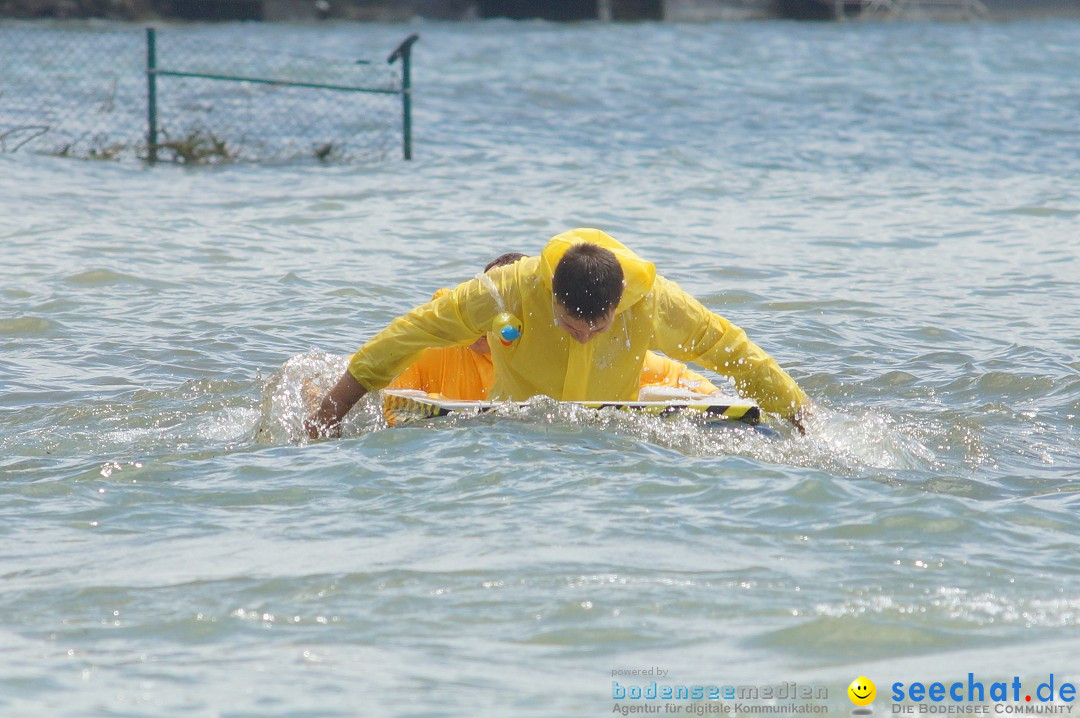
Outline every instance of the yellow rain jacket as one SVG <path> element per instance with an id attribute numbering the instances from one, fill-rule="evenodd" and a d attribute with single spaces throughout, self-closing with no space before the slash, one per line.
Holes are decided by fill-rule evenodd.
<path id="1" fill-rule="evenodd" d="M 475 401 L 485 400 L 493 383 L 494 368 L 491 356 L 474 351 L 468 346 L 427 348 L 416 361 L 390 383 L 387 388 L 418 390 L 447 398 Z M 640 378 L 640 386 L 662 386 L 682 388 L 703 394 L 719 391 L 709 380 L 680 363 L 650 351 L 646 355 Z M 449 289 L 440 289 L 432 296 L 435 300 L 449 293 Z"/>
<path id="2" fill-rule="evenodd" d="M 710 311 L 672 282 L 656 275 L 655 267 L 600 230 L 577 229 L 555 236 L 539 255 L 488 271 L 489 284 L 481 276 L 460 284 L 450 292 L 398 318 L 360 348 L 350 361 L 349 373 L 370 392 L 382 388 L 429 347 L 467 345 L 493 329 L 492 322 L 505 309 L 522 320 L 523 336 L 509 346 L 489 338 L 495 372 L 489 398 L 523 400 L 538 394 L 561 400 L 636 400 L 646 351 L 653 347 L 678 360 L 695 362 L 732 379 L 741 393 L 754 399 L 764 410 L 791 417 L 806 400 L 805 394 L 772 358 L 747 338 L 744 331 Z M 623 268 L 625 287 L 611 327 L 582 345 L 556 324 L 551 283 L 555 266 L 569 247 L 580 242 L 597 243 L 613 252 Z"/>

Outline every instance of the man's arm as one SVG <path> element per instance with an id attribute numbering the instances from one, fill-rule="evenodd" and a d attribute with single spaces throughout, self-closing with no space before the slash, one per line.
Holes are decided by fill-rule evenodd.
<path id="1" fill-rule="evenodd" d="M 745 332 L 722 317 L 710 311 L 672 282 L 657 276 L 654 291 L 657 296 L 657 347 L 676 359 L 695 362 L 732 379 L 740 393 L 756 400 L 763 410 L 779 414 L 801 429 L 805 428 L 805 412 L 799 412 L 809 399 L 789 375 L 781 369 L 774 359 L 747 338 Z"/>
<path id="2" fill-rule="evenodd" d="M 370 391 L 383 388 L 398 374 L 418 359 L 425 348 L 466 344 L 482 336 L 499 310 L 495 298 L 478 279 L 473 279 L 444 294 L 396 319 L 386 328 L 366 343 L 351 357 L 348 369 L 323 399 L 318 410 L 304 421 L 303 429 L 310 438 L 336 437 L 340 435 L 340 422 L 357 401 Z M 499 269 L 511 269 L 507 267 L 494 269 L 491 276 L 505 297 L 510 293 L 500 282 L 510 284 L 514 275 Z"/>
<path id="3" fill-rule="evenodd" d="M 721 391 L 705 377 L 693 371 L 682 363 L 651 351 L 646 352 L 640 380 L 641 387 L 652 386 L 663 386 L 683 388 L 701 394 L 713 394 Z"/>
<path id="4" fill-rule="evenodd" d="M 339 437 L 341 432 L 341 421 L 356 403 L 368 392 L 347 370 L 331 390 L 326 394 L 317 410 L 303 422 L 303 428 L 310 439 Z"/>

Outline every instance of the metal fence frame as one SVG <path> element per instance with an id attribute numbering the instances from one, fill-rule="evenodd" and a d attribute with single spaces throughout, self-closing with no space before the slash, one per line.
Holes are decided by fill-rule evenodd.
<path id="1" fill-rule="evenodd" d="M 268 78 L 233 76 L 179 71 L 159 68 L 157 62 L 156 28 L 147 27 L 146 32 L 147 47 L 146 60 L 147 94 L 147 130 L 148 162 L 154 165 L 157 161 L 158 147 L 157 78 L 166 76 L 192 78 L 231 82 L 239 82 L 346 92 L 400 95 L 402 99 L 402 153 L 405 160 L 412 160 L 411 83 L 411 46 L 419 39 L 419 35 L 414 33 L 405 38 L 386 60 L 389 65 L 400 59 L 402 66 L 402 76 L 400 89 L 387 89 L 279 80 Z"/>

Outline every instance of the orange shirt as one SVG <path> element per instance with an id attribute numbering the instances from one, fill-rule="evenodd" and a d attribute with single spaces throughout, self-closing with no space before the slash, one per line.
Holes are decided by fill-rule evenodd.
<path id="1" fill-rule="evenodd" d="M 419 359 L 391 382 L 387 388 L 420 390 L 447 398 L 469 400 L 484 400 L 494 380 L 494 370 L 491 356 L 473 351 L 468 345 L 443 348 L 431 348 L 424 351 Z"/>

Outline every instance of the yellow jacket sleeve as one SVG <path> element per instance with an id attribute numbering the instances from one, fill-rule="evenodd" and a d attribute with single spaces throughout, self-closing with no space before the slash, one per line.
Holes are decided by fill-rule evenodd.
<path id="1" fill-rule="evenodd" d="M 790 376 L 783 371 L 772 357 L 747 338 L 743 330 L 722 317 L 710 311 L 674 283 L 658 276 L 653 290 L 656 294 L 656 343 L 658 348 L 676 359 L 693 362 L 732 379 L 740 393 L 753 399 L 765 410 L 789 418 L 807 401 L 806 396 Z"/>
<path id="2" fill-rule="evenodd" d="M 496 300 L 479 280 L 473 279 L 458 286 L 450 292 L 416 308 L 391 322 L 389 326 L 367 342 L 351 357 L 348 371 L 367 391 L 376 391 L 384 387 L 397 375 L 414 362 L 426 348 L 452 346 L 471 343 L 487 332 L 498 311 Z"/>
<path id="3" fill-rule="evenodd" d="M 650 351 L 646 353 L 640 381 L 641 387 L 652 386 L 662 386 L 684 388 L 700 394 L 712 394 L 720 390 L 706 378 L 692 370 L 684 364 Z"/>

